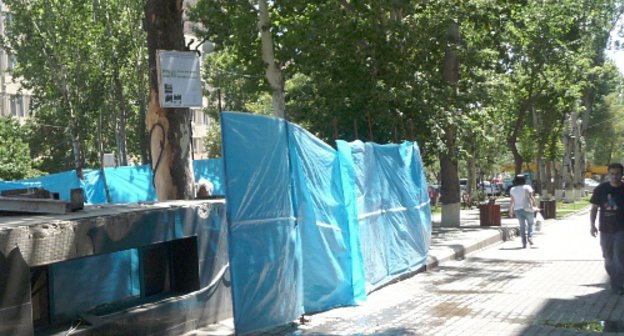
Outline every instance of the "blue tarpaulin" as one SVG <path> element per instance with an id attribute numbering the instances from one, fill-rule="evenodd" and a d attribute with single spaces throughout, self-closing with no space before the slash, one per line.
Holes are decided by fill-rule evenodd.
<path id="1" fill-rule="evenodd" d="M 70 200 L 70 190 L 74 188 L 80 188 L 81 186 L 80 180 L 77 177 L 75 170 L 68 171 L 24 180 L 18 182 L 31 182 L 40 183 L 42 187 L 49 191 L 59 193 L 60 199 L 65 200 Z"/>
<path id="2" fill-rule="evenodd" d="M 146 201 L 158 201 L 155 188 L 152 183 L 152 171 L 150 166 L 146 165 L 140 166 L 124 166 L 104 169 L 107 184 L 112 203 L 126 203 Z M 98 189 L 100 199 L 105 191 L 102 189 Z M 101 175 L 100 171 L 97 172 Z M 104 198 L 105 201 L 105 193 Z"/>
<path id="3" fill-rule="evenodd" d="M 107 203 L 106 192 L 101 170 L 85 169 L 81 180 L 77 175 L 75 170 L 18 181 L 0 181 L 0 190 L 30 188 L 40 187 L 53 192 L 59 192 L 61 200 L 70 201 L 70 188 L 83 188 L 86 204 L 102 204 Z M 112 203 L 124 203 L 157 201 L 156 191 L 152 182 L 152 171 L 149 165 L 125 166 L 105 168 L 104 172 Z M 223 159 L 208 159 L 206 160 L 194 160 L 193 165 L 196 183 L 203 178 L 213 184 L 213 195 L 224 195 L 223 172 Z"/>
<path id="4" fill-rule="evenodd" d="M 55 295 L 52 308 L 52 319 L 66 319 L 73 320 L 78 313 L 83 312 L 95 307 L 110 303 L 140 296 L 140 286 L 138 252 L 135 248 L 109 254 L 77 259 L 50 265 L 52 291 Z"/>
<path id="5" fill-rule="evenodd" d="M 429 200 L 418 145 L 408 142 L 398 145 L 380 145 L 369 143 L 337 141 L 337 151 L 299 127 L 280 119 L 240 113 L 223 113 L 221 117 L 227 194 L 230 252 L 235 327 L 238 333 L 254 332 L 293 321 L 303 311 L 310 313 L 340 306 L 355 304 L 366 298 L 366 293 L 407 272 L 420 268 L 426 260 L 431 231 Z"/>
<path id="6" fill-rule="evenodd" d="M 351 241 L 350 235 L 358 235 L 357 222 L 349 220 L 349 215 L 357 210 L 352 185 L 342 181 L 349 181 L 342 174 L 339 157 L 334 149 L 298 126 L 289 123 L 291 159 L 293 163 L 293 173 L 295 185 L 296 212 L 301 231 L 303 260 L 304 306 L 307 313 L 326 310 L 338 306 L 353 305 L 367 298 L 364 288 L 364 271 L 362 267 L 360 247 L 356 240 Z"/>
<path id="7" fill-rule="evenodd" d="M 223 166 L 223 159 L 206 159 L 202 160 L 193 160 L 193 166 L 195 177 L 195 181 L 197 182 L 202 178 L 209 181 L 213 184 L 213 195 L 225 195 L 225 192 L 223 174 L 224 169 Z"/>
<path id="8" fill-rule="evenodd" d="M 358 218 L 366 279 L 366 287 L 369 292 L 396 278 L 400 274 L 420 268 L 426 261 L 431 232 L 430 209 L 426 183 L 418 146 L 410 142 L 405 142 L 399 145 L 381 145 L 357 141 L 347 145 L 344 141 L 339 141 L 338 149 L 347 155 L 352 154 L 355 172 L 355 183 L 357 191 Z"/>
<path id="9" fill-rule="evenodd" d="M 235 328 L 239 334 L 267 329 L 294 320 L 303 313 L 300 238 L 293 211 L 291 177 L 288 153 L 287 127 L 283 120 L 240 113 L 225 113 L 221 115 L 223 150 L 225 169 L 227 215 L 229 230 L 229 247 Z"/>

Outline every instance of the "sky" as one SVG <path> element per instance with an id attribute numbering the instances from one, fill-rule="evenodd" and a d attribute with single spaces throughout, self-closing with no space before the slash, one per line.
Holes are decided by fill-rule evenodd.
<path id="1" fill-rule="evenodd" d="M 624 76 L 624 50 L 612 51 L 613 50 L 608 50 L 607 49 L 606 54 L 608 58 L 613 60 L 620 71 Z"/>
<path id="2" fill-rule="evenodd" d="M 605 51 L 608 58 L 614 61 L 620 72 L 620 73 L 624 74 L 624 50 L 620 49 L 621 50 L 611 50 L 607 49 Z M 624 25 L 624 17 L 622 14 L 619 19 L 614 28 L 611 32 L 611 42 L 618 40 L 622 41 L 624 36 L 618 36 L 618 31 L 622 30 L 622 25 Z"/>

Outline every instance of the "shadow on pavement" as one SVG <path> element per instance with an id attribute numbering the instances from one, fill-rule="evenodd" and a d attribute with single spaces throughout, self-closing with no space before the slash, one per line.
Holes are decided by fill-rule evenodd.
<path id="1" fill-rule="evenodd" d="M 597 333 L 615 333 L 619 334 L 624 332 L 624 317 L 622 313 L 624 306 L 624 296 L 613 293 L 604 282 L 597 284 L 588 284 L 584 286 L 603 288 L 599 292 L 570 299 L 550 299 L 536 315 L 532 323 L 524 329 L 521 335 L 534 335 L 550 333 L 555 331 L 559 334 L 575 334 L 580 331 L 584 336 L 586 332 Z"/>
<path id="2" fill-rule="evenodd" d="M 405 336 L 420 335 L 420 334 L 412 330 L 407 329 L 398 327 L 399 328 L 391 328 L 370 333 L 362 333 L 350 334 L 348 335 L 361 336 L 367 335 L 382 336 Z M 322 333 L 318 333 L 312 332 L 314 333 L 306 333 L 306 335 L 313 336 L 341 336 L 346 335 L 343 333 L 336 333 L 332 334 Z"/>

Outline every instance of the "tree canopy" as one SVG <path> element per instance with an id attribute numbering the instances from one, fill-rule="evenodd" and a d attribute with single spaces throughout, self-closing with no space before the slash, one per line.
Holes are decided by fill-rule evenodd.
<path id="1" fill-rule="evenodd" d="M 2 47 L 15 57 L 17 65 L 13 72 L 14 77 L 20 78 L 21 84 L 33 93 L 31 105 L 34 125 L 37 129 L 31 142 L 31 150 L 42 170 L 50 172 L 99 165 L 101 151 L 115 152 L 119 162 L 126 163 L 129 153 L 138 156 L 146 152 L 141 148 L 145 132 L 143 107 L 146 103 L 147 59 L 145 35 L 141 25 L 143 14 L 142 1 L 85 1 L 71 2 L 52 0 L 6 0 L 10 18 L 7 22 Z"/>
<path id="2" fill-rule="evenodd" d="M 286 118 L 302 125 L 331 145 L 335 139 L 376 141 L 382 143 L 410 140 L 419 142 L 426 164 L 436 168 L 442 155 L 448 155 L 449 163 L 472 175 L 491 175 L 500 170 L 499 165 L 514 162 L 518 171 L 527 162 L 551 163 L 553 168 L 569 159 L 569 166 L 584 161 L 586 156 L 598 165 L 621 159 L 624 153 L 615 139 L 609 147 L 605 140 L 619 137 L 618 123 L 599 123 L 621 114 L 617 92 L 622 92 L 622 75 L 604 59 L 604 47 L 620 48 L 612 33 L 624 8 L 621 0 L 571 1 L 491 0 L 415 2 L 393 1 L 329 1 L 317 3 L 297 0 L 283 2 L 267 1 L 268 23 L 259 28 L 261 3 L 255 1 L 199 0 L 187 12 L 187 20 L 196 23 L 196 38 L 212 42 L 215 51 L 205 56 L 206 113 L 217 119 L 219 111 L 234 110 L 270 114 L 275 87 L 266 80 L 266 61 L 263 57 L 262 32 L 270 32 L 274 61 L 284 80 Z M 37 165 L 51 172 L 73 167 L 97 165 L 101 152 L 114 151 L 122 164 L 131 156 L 146 158 L 145 130 L 148 84 L 147 45 L 142 25 L 144 1 L 114 1 L 65 2 L 56 0 L 6 0 L 11 14 L 3 47 L 17 58 L 16 76 L 21 77 L 26 88 L 32 90 L 35 130 L 30 140 L 31 156 L 37 158 Z M 210 130 L 211 154 L 219 154 L 218 131 Z"/>
<path id="3" fill-rule="evenodd" d="M 0 180 L 15 180 L 34 177 L 41 173 L 31 166 L 32 161 L 28 140 L 30 134 L 28 127 L 20 125 L 18 121 L 12 118 L 0 118 Z"/>

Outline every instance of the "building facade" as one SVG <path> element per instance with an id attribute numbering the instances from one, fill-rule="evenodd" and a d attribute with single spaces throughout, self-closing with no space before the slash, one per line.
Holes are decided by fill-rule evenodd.
<path id="1" fill-rule="evenodd" d="M 31 116 L 30 106 L 31 96 L 30 92 L 26 91 L 20 84 L 19 79 L 13 77 L 12 73 L 15 66 L 15 58 L 4 50 L 0 49 L 0 117 L 14 117 L 21 121 Z M 10 16 L 4 2 L 0 1 L 0 35 L 4 35 L 6 22 L 10 19 Z"/>

